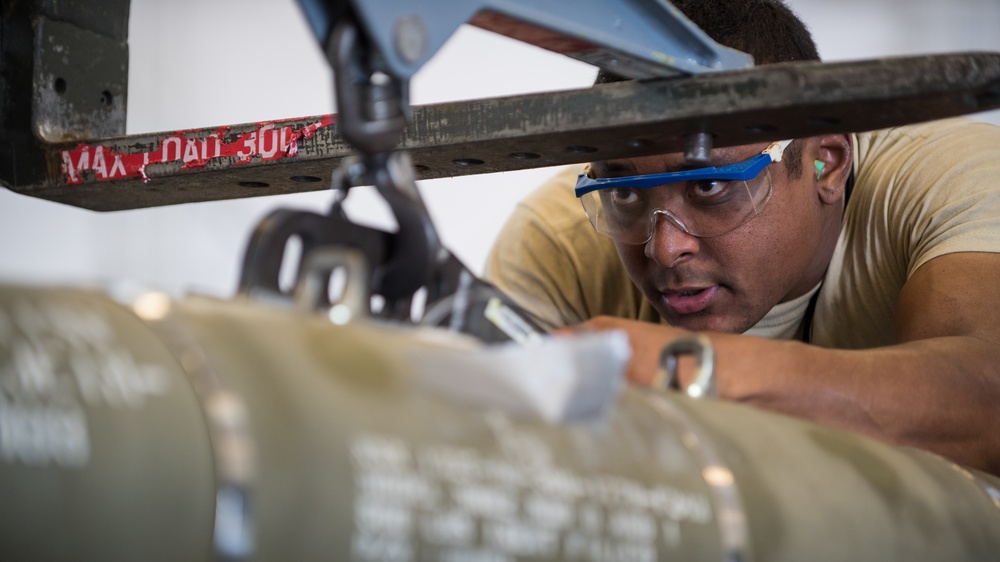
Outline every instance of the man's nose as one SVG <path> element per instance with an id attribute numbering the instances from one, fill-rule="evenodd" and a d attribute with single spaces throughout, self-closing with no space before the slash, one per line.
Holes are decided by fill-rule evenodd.
<path id="1" fill-rule="evenodd" d="M 672 267 L 693 257 L 699 251 L 700 243 L 698 238 L 688 233 L 681 222 L 671 215 L 661 211 L 655 213 L 651 219 L 652 236 L 645 246 L 645 255 L 663 267 Z"/>

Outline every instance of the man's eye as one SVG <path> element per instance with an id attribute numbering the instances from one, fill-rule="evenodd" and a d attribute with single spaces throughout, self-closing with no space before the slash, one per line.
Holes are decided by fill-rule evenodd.
<path id="1" fill-rule="evenodd" d="M 635 189 L 631 188 L 612 188 L 609 192 L 611 203 L 617 206 L 625 206 L 634 204 L 639 202 L 639 195 Z"/>
<path id="2" fill-rule="evenodd" d="M 724 198 L 727 194 L 734 183 L 726 180 L 699 180 L 691 183 L 688 190 L 689 197 L 693 199 L 701 199 L 708 200 Z"/>

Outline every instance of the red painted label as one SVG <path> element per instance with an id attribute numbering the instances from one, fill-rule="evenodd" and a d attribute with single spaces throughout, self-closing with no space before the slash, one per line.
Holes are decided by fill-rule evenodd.
<path id="1" fill-rule="evenodd" d="M 311 139 L 318 130 L 332 125 L 335 121 L 335 115 L 326 115 L 313 122 L 299 128 L 281 124 L 302 120 L 298 119 L 259 123 L 257 130 L 241 133 L 228 142 L 224 139 L 230 127 L 222 127 L 205 136 L 206 129 L 178 131 L 161 139 L 158 148 L 152 151 L 131 153 L 117 152 L 104 145 L 81 144 L 70 150 L 63 150 L 61 169 L 65 183 L 70 186 L 84 182 L 84 172 L 90 170 L 97 181 L 120 180 L 141 177 L 145 183 L 151 179 L 145 174 L 147 165 L 182 161 L 182 170 L 198 169 L 219 158 L 235 158 L 235 164 L 245 164 L 255 160 L 267 162 L 297 156 L 299 139 Z"/>

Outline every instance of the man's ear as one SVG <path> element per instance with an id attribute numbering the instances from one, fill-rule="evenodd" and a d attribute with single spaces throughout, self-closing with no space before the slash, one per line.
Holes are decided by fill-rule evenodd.
<path id="1" fill-rule="evenodd" d="M 825 204 L 834 204 L 843 197 L 846 184 L 853 167 L 853 151 L 850 135 L 844 134 L 833 134 L 813 137 L 813 142 L 809 144 L 805 154 L 806 166 L 805 173 L 814 184 L 821 201 Z"/>

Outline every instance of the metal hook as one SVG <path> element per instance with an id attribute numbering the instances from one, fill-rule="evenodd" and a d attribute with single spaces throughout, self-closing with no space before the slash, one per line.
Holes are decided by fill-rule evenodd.
<path id="1" fill-rule="evenodd" d="M 405 301 L 432 278 L 435 271 L 447 256 L 442 250 L 439 237 L 417 189 L 412 163 L 406 153 L 395 151 L 401 138 L 409 110 L 406 81 L 385 72 L 383 61 L 367 45 L 356 22 L 348 18 L 338 24 L 328 47 L 328 58 L 332 61 L 338 102 L 341 133 L 346 140 L 360 151 L 360 156 L 344 160 L 332 179 L 334 189 L 344 189 L 356 185 L 373 185 L 389 205 L 399 225 L 388 259 L 382 264 L 372 264 L 376 269 L 374 281 L 385 298 L 392 301 Z M 342 195 L 334 203 L 331 211 L 341 213 Z"/>
<path id="2" fill-rule="evenodd" d="M 340 131 L 344 139 L 366 155 L 387 153 L 395 149 L 399 142 L 406 124 L 409 107 L 406 81 L 384 73 L 371 60 L 377 54 L 370 52 L 364 44 L 356 22 L 349 19 L 337 24 L 328 47 L 328 58 L 333 66 Z"/>
<path id="3" fill-rule="evenodd" d="M 709 338 L 703 334 L 696 333 L 677 337 L 664 347 L 661 354 L 659 379 L 664 382 L 664 388 L 680 389 L 677 369 L 678 359 L 683 354 L 693 354 L 696 362 L 696 374 L 695 379 L 685 390 L 686 394 L 693 398 L 717 398 L 717 389 L 715 380 L 714 357 L 714 349 Z"/>

